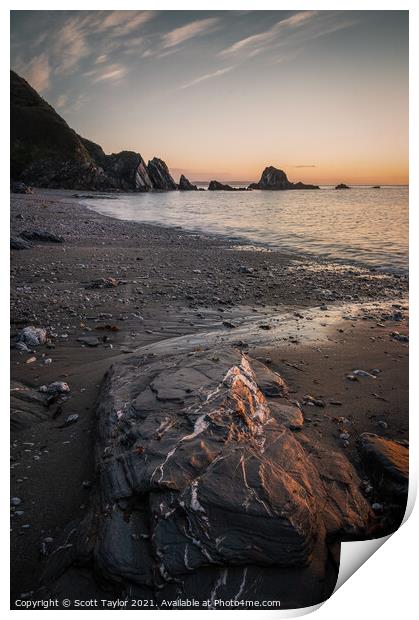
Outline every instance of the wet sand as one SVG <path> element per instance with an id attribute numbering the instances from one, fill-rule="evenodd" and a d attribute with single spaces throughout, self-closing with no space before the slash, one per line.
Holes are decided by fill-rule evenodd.
<path id="1" fill-rule="evenodd" d="M 408 334 L 407 277 L 325 262 L 272 251 L 263 252 L 244 246 L 238 248 L 233 241 L 157 226 L 119 221 L 99 215 L 76 202 L 71 192 L 45 191 L 26 196 L 12 195 L 11 226 L 13 236 L 25 230 L 42 229 L 65 238 L 63 244 L 33 242 L 30 249 L 11 251 L 11 378 L 33 388 L 58 380 L 69 382 L 71 392 L 58 415 L 23 428 L 17 422 L 12 432 L 11 495 L 21 498 L 21 504 L 12 510 L 12 599 L 36 589 L 46 559 L 40 552 L 43 539 L 53 537 L 52 548 L 60 543 L 61 531 L 85 512 L 94 479 L 95 402 L 104 373 L 113 361 L 144 345 L 179 336 L 208 333 L 207 339 L 229 339 L 268 363 L 286 379 L 305 416 L 305 431 L 344 451 L 363 475 L 356 449 L 356 437 L 367 430 L 399 441 L 408 439 L 408 344 L 392 337 L 393 331 Z M 51 347 L 37 346 L 35 352 L 21 353 L 14 348 L 18 332 L 28 325 L 45 327 L 53 334 Z M 356 382 L 346 378 L 354 369 L 377 370 L 376 377 L 357 377 Z M 94 279 L 114 277 L 117 285 L 106 288 L 90 288 Z M 85 346 L 76 339 L 83 336 L 98 336 L 98 347 Z M 62 427 L 67 415 L 78 413 L 77 424 Z M 323 402 L 324 406 L 312 406 L 306 401 L 307 394 Z M 342 445 L 341 432 L 350 434 L 348 445 Z"/>

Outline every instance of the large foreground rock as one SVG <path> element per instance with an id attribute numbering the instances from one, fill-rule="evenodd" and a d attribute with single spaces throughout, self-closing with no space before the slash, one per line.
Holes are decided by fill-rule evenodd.
<path id="1" fill-rule="evenodd" d="M 170 340 L 165 347 L 142 349 L 128 360 L 115 365 L 108 373 L 98 402 L 97 487 L 90 513 L 79 530 L 72 530 L 71 544 L 54 554 L 45 577 L 50 592 L 63 594 L 75 580 L 75 566 L 88 565 L 104 587 L 154 599 L 158 606 L 163 599 L 192 598 L 214 604 L 216 599 L 281 600 L 281 607 L 305 606 L 325 600 L 335 585 L 336 567 L 330 556 L 337 551 L 332 542 L 367 536 L 371 515 L 369 506 L 358 490 L 359 479 L 344 455 L 327 451 L 304 436 L 302 430 L 296 435 L 283 425 L 284 407 L 292 408 L 283 379 L 235 349 L 174 351 Z M 271 396 L 265 398 L 257 381 Z"/>
<path id="2" fill-rule="evenodd" d="M 308 189 L 319 189 L 317 185 L 304 184 L 300 182 L 296 183 L 292 183 L 289 181 L 285 172 L 272 166 L 270 166 L 265 168 L 258 183 L 253 183 L 249 185 L 249 189 L 272 190 Z"/>

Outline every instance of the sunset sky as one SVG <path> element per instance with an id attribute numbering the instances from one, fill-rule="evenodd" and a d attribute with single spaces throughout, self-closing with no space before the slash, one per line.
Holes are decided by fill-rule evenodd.
<path id="1" fill-rule="evenodd" d="M 382 11 L 76 11 L 13 11 L 11 21 L 11 67 L 28 80 L 79 134 L 101 144 L 107 153 L 135 149 L 147 160 L 156 155 L 165 160 L 177 180 L 181 171 L 193 180 L 257 180 L 266 164 L 283 168 L 291 180 L 325 184 L 338 182 L 376 184 L 408 183 L 408 11 Z"/>

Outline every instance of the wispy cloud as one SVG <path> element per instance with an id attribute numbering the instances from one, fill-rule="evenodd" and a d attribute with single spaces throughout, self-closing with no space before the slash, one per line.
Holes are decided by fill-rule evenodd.
<path id="1" fill-rule="evenodd" d="M 211 73 L 205 74 L 179 87 L 177 90 L 182 90 L 193 86 L 208 80 L 216 78 L 229 72 L 233 70 L 236 66 L 230 66 L 225 68 L 219 69 Z"/>
<path id="2" fill-rule="evenodd" d="M 43 53 L 33 58 L 29 63 L 26 63 L 21 60 L 17 62 L 16 69 L 19 74 L 23 76 L 30 84 L 34 88 L 41 93 L 48 89 L 50 81 L 51 67 L 49 63 L 49 59 L 47 53 Z"/>
<path id="3" fill-rule="evenodd" d="M 215 27 L 219 23 L 219 18 L 208 18 L 206 19 L 198 20 L 177 28 L 163 35 L 163 47 L 166 48 L 172 47 L 199 35 L 207 33 Z"/>
<path id="4" fill-rule="evenodd" d="M 156 13 L 155 11 L 141 11 L 130 10 L 126 11 L 106 11 L 102 12 L 103 19 L 96 25 L 97 32 L 107 32 L 114 37 L 121 37 L 139 29 L 144 24 L 148 22 L 155 17 Z"/>
<path id="5" fill-rule="evenodd" d="M 355 20 L 344 17 L 345 13 L 341 11 L 301 11 L 277 22 L 269 29 L 249 36 L 239 40 L 219 52 L 220 56 L 226 57 L 243 55 L 248 58 L 270 49 L 295 44 L 302 46 L 307 42 L 353 25 Z"/>
<path id="6" fill-rule="evenodd" d="M 67 75 L 75 72 L 79 67 L 83 59 L 87 58 L 95 53 L 96 57 L 95 63 L 99 64 L 106 61 L 106 53 L 110 53 L 119 48 L 127 46 L 131 38 L 137 46 L 141 38 L 138 34 L 142 26 L 155 17 L 156 11 L 96 11 L 92 12 L 84 11 L 67 19 L 58 30 L 52 36 L 48 48 L 50 69 L 57 75 Z M 101 45 L 98 49 L 97 42 L 98 35 L 101 39 Z"/>
<path id="7" fill-rule="evenodd" d="M 57 33 L 52 50 L 52 56 L 57 63 L 54 71 L 59 74 L 68 74 L 77 68 L 81 59 L 90 54 L 90 49 L 87 42 L 87 36 L 77 17 L 68 21 Z"/>
<path id="8" fill-rule="evenodd" d="M 67 105 L 68 101 L 68 96 L 65 94 L 61 94 L 58 98 L 55 104 L 55 107 L 62 109 L 65 109 Z"/>
<path id="9" fill-rule="evenodd" d="M 243 38 L 220 52 L 221 55 L 229 55 L 251 47 L 272 41 L 272 39 L 276 38 L 281 31 L 294 28 L 299 27 L 311 20 L 317 13 L 316 11 L 303 11 L 290 17 L 277 22 L 269 29 L 260 33 Z"/>
<path id="10" fill-rule="evenodd" d="M 116 81 L 121 79 L 126 76 L 128 71 L 126 67 L 119 65 L 114 64 L 106 67 L 101 71 L 97 73 L 93 80 L 94 83 L 105 81 Z"/>

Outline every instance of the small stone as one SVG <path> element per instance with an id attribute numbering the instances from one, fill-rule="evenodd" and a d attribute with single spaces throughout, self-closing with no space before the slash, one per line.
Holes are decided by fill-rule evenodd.
<path id="1" fill-rule="evenodd" d="M 68 426 L 73 424 L 77 422 L 79 418 L 79 415 L 77 414 L 72 414 L 68 416 L 65 421 L 64 426 Z"/>
<path id="2" fill-rule="evenodd" d="M 77 341 L 85 345 L 90 347 L 94 347 L 98 346 L 100 342 L 98 338 L 94 336 L 84 336 L 77 338 Z"/>
<path id="3" fill-rule="evenodd" d="M 43 328 L 38 328 L 33 326 L 29 326 L 24 328 L 18 337 L 18 341 L 23 343 L 30 347 L 35 347 L 46 343 L 47 339 L 47 330 Z"/>
<path id="4" fill-rule="evenodd" d="M 359 369 L 355 369 L 352 374 L 356 376 L 367 377 L 371 378 L 376 379 L 375 375 L 364 370 Z"/>
<path id="5" fill-rule="evenodd" d="M 39 389 L 40 392 L 45 393 L 52 395 L 59 394 L 65 394 L 70 392 L 70 386 L 65 382 L 60 381 L 56 381 L 48 385 L 42 385 Z"/>
<path id="6" fill-rule="evenodd" d="M 11 505 L 16 506 L 20 505 L 22 501 L 19 497 L 12 497 L 10 501 Z"/>

